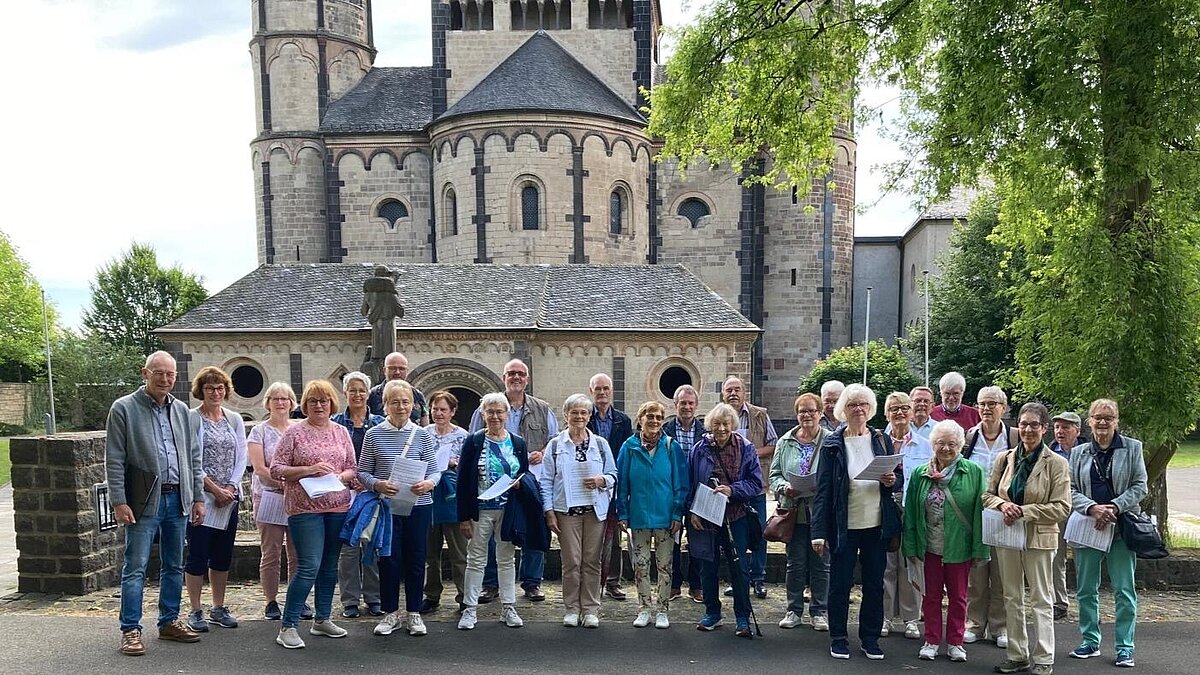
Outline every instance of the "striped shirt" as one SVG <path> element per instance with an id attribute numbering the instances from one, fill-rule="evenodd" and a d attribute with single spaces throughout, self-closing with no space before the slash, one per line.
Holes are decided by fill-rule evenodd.
<path id="1" fill-rule="evenodd" d="M 369 490 L 375 490 L 375 484 L 381 480 L 388 480 L 394 461 L 403 451 L 405 457 L 427 462 L 425 479 L 433 479 L 437 472 L 436 445 L 431 435 L 424 429 L 409 421 L 401 428 L 396 428 L 390 421 L 386 420 L 367 431 L 358 463 L 358 480 Z M 415 506 L 432 505 L 432 492 L 418 496 Z M 408 449 L 404 451 L 406 444 Z"/>

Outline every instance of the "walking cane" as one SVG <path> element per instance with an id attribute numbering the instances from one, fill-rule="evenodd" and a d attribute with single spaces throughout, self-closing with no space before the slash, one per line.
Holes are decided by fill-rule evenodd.
<path id="1" fill-rule="evenodd" d="M 722 526 L 725 555 L 726 562 L 729 567 L 732 581 L 735 585 L 742 581 L 744 573 L 740 564 L 740 557 L 742 553 L 736 549 L 727 513 Z M 763 636 L 751 601 L 747 592 L 747 600 L 750 610 L 750 615 L 754 625 L 755 631 L 758 637 Z M 715 489 L 720 482 L 713 477 L 710 482 Z M 748 513 L 743 517 L 751 517 Z"/>

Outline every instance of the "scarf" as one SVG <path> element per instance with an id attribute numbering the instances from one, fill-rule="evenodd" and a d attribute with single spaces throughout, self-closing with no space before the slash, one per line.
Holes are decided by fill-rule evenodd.
<path id="1" fill-rule="evenodd" d="M 1039 445 L 1039 447 L 1018 457 L 1016 467 L 1008 491 L 1010 499 L 1017 505 L 1024 505 L 1026 483 L 1034 466 L 1039 459 L 1044 446 Z M 1019 452 L 1023 446 L 1018 448 Z"/>
<path id="2" fill-rule="evenodd" d="M 949 484 L 957 468 L 958 464 L 962 458 L 959 454 L 951 463 L 940 471 L 934 468 L 934 464 L 932 460 L 929 463 L 927 468 L 926 477 L 944 490 L 948 489 Z"/>

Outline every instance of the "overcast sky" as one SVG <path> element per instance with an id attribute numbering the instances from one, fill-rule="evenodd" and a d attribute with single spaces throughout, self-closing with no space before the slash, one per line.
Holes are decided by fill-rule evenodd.
<path id="1" fill-rule="evenodd" d="M 257 266 L 249 143 L 256 131 L 249 53 L 250 3 L 244 0 L 24 0 L 6 4 L 8 64 L 4 77 L 7 104 L 0 106 L 0 124 L 7 132 L 11 152 L 2 170 L 6 210 L 0 223 L 60 311 L 65 325 L 76 326 L 95 271 L 137 241 L 153 245 L 164 264 L 177 264 L 202 276 L 210 293 L 221 290 Z M 375 0 L 374 24 L 379 67 L 430 64 L 429 3 L 424 0 Z M 860 205 L 877 201 L 880 180 L 870 167 L 895 158 L 897 150 L 867 128 L 859 127 L 858 194 Z M 916 215 L 906 196 L 892 194 L 858 216 L 858 235 L 899 233 Z M 663 0 L 664 23 L 677 27 L 693 16 L 704 0 Z M 864 93 L 862 104 L 876 107 L 890 96 L 873 91 Z"/>

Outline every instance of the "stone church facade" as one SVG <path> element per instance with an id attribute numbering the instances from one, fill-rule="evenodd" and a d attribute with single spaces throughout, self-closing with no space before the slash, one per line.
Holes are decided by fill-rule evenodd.
<path id="1" fill-rule="evenodd" d="M 746 379 L 753 397 L 786 421 L 797 378 L 820 356 L 850 341 L 855 143 L 848 130 L 835 136 L 834 191 L 818 180 L 807 194 L 746 185 L 726 166 L 680 172 L 672 161 L 653 162 L 661 144 L 647 134 L 642 92 L 662 79 L 659 48 L 660 11 L 657 0 L 432 0 L 432 66 L 377 69 L 370 0 L 253 0 L 250 51 L 255 79 L 257 134 L 251 145 L 256 200 L 258 260 L 266 266 L 351 263 L 481 265 L 681 265 L 762 331 L 737 373 Z M 699 384 L 712 401 L 724 370 L 716 363 Z M 602 359 L 589 366 L 594 372 L 613 369 Z M 670 295 L 661 298 L 664 312 L 672 313 Z"/>

